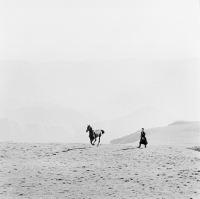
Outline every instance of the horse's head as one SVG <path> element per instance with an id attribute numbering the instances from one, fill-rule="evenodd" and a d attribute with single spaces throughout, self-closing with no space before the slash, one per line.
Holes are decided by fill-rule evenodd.
<path id="1" fill-rule="evenodd" d="M 90 131 L 91 127 L 92 126 L 88 125 L 86 131 L 86 132 Z"/>

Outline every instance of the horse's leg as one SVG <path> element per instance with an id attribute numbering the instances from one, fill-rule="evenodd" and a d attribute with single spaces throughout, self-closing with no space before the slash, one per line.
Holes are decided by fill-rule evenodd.
<path id="1" fill-rule="evenodd" d="M 93 139 L 91 137 L 90 140 L 91 145 L 95 145 L 92 143 Z"/>
<path id="2" fill-rule="evenodd" d="M 99 141 L 97 146 L 99 146 L 100 140 L 101 135 L 100 137 L 99 135 Z"/>
<path id="3" fill-rule="evenodd" d="M 93 143 L 93 145 L 94 145 L 96 141 L 96 137 L 93 139 L 95 139 Z"/>
<path id="4" fill-rule="evenodd" d="M 146 149 L 146 145 L 148 144 L 146 137 L 145 139 L 145 147 Z"/>

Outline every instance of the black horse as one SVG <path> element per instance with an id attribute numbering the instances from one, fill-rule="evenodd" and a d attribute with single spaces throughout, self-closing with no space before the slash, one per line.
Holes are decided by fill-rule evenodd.
<path id="1" fill-rule="evenodd" d="M 89 130 L 89 134 L 90 142 L 93 146 L 96 141 L 96 138 L 99 137 L 99 141 L 97 146 L 99 146 L 100 140 L 100 139 L 102 135 L 102 134 L 106 133 L 102 130 L 93 130 L 91 126 L 89 125 L 88 124 L 86 131 L 87 133 Z M 93 141 L 94 139 L 94 143 Z"/>

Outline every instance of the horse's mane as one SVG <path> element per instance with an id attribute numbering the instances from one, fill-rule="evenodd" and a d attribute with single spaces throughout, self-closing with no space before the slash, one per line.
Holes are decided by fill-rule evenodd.
<path id="1" fill-rule="evenodd" d="M 89 124 L 90 129 L 93 130 L 91 126 Z"/>
<path id="2" fill-rule="evenodd" d="M 88 124 L 89 129 L 90 130 L 88 131 L 93 133 L 94 132 L 91 126 L 89 125 Z"/>

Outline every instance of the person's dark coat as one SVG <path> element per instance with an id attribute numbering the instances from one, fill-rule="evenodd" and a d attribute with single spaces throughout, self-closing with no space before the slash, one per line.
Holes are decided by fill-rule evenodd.
<path id="1" fill-rule="evenodd" d="M 141 132 L 140 144 L 142 144 L 147 145 L 148 143 L 145 135 L 146 133 L 145 132 Z"/>

